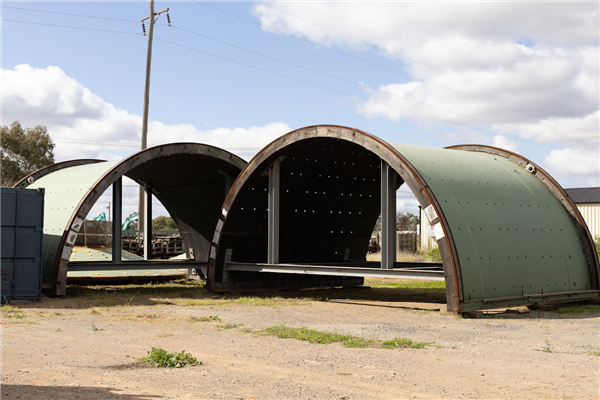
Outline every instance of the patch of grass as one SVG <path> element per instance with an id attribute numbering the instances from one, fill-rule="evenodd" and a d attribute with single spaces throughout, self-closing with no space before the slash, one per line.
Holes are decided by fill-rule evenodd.
<path id="1" fill-rule="evenodd" d="M 364 284 L 371 287 L 382 288 L 392 288 L 415 289 L 433 289 L 443 291 L 445 290 L 445 282 L 441 281 L 424 281 L 412 280 L 390 279 L 385 279 L 380 278 L 376 279 L 366 279 Z"/>
<path id="2" fill-rule="evenodd" d="M 187 299 L 187 306 L 204 306 L 227 305 L 241 305 L 264 306 L 270 306 L 285 305 L 287 306 L 300 304 L 301 299 L 288 299 L 277 296 L 260 297 L 258 296 L 248 297 L 244 296 L 238 297 L 233 297 L 226 293 L 220 298 L 215 298 L 203 300 L 197 300 Z"/>
<path id="3" fill-rule="evenodd" d="M 201 365 L 203 363 L 184 351 L 177 353 L 169 352 L 163 349 L 152 347 L 152 351 L 148 351 L 148 356 L 138 360 L 154 365 L 156 367 L 181 368 L 187 366 Z"/>
<path id="4" fill-rule="evenodd" d="M 214 321 L 221 322 L 221 318 L 217 315 L 213 316 L 203 317 L 198 318 L 194 317 L 191 317 L 191 320 L 195 322 L 207 322 Z"/>
<path id="5" fill-rule="evenodd" d="M 534 349 L 537 351 L 547 352 L 550 353 L 552 352 L 551 345 L 548 339 L 546 339 L 546 346 L 545 346 L 540 349 Z"/>
<path id="6" fill-rule="evenodd" d="M 427 342 L 415 342 L 410 339 L 404 338 L 399 338 L 383 342 L 376 340 L 371 340 L 360 337 L 318 331 L 309 329 L 305 327 L 297 328 L 288 327 L 282 324 L 278 326 L 274 326 L 261 331 L 261 333 L 274 336 L 281 338 L 291 338 L 311 342 L 309 343 L 327 344 L 339 342 L 348 347 L 356 347 L 360 348 L 369 347 L 382 347 L 390 349 L 401 347 L 407 347 L 420 349 L 434 344 Z M 436 347 L 441 348 L 441 346 Z"/>
<path id="7" fill-rule="evenodd" d="M 104 331 L 104 329 L 100 328 L 97 327 L 95 323 L 92 323 L 91 326 L 93 331 Z"/>
<path id="8" fill-rule="evenodd" d="M 382 342 L 382 346 L 386 348 L 396 348 L 401 347 L 408 348 L 421 349 L 432 344 L 427 342 L 416 342 L 408 338 L 398 338 L 391 340 Z"/>
<path id="9" fill-rule="evenodd" d="M 372 343 L 372 341 L 361 337 L 348 336 L 350 337 L 346 338 L 343 342 L 344 347 L 355 347 L 362 348 L 369 347 Z"/>
<path id="10" fill-rule="evenodd" d="M 425 256 L 426 258 L 431 260 L 433 262 L 440 263 L 443 261 L 442 260 L 439 248 L 434 248 L 425 254 Z"/>
<path id="11" fill-rule="evenodd" d="M 15 308 L 9 304 L 4 305 L 0 308 L 2 315 L 7 318 L 11 318 L 22 319 L 27 317 L 28 316 L 24 313 Z"/>
<path id="12" fill-rule="evenodd" d="M 97 310 L 93 309 L 92 310 L 90 313 L 94 315 L 98 314 L 98 315 L 100 314 Z"/>
<path id="13" fill-rule="evenodd" d="M 188 306 L 210 306 L 222 304 L 225 302 L 221 302 L 210 300 L 188 300 L 187 303 Z"/>
<path id="14" fill-rule="evenodd" d="M 116 299 L 102 299 L 100 303 L 103 307 L 112 307 L 116 305 L 118 303 Z"/>
<path id="15" fill-rule="evenodd" d="M 9 304 L 4 304 L 6 305 L 2 306 L 1 305 L 0 312 L 5 313 L 9 313 L 13 311 L 14 311 L 14 307 L 13 307 Z"/>
<path id="16" fill-rule="evenodd" d="M 222 329 L 233 329 L 238 327 L 242 325 L 240 324 L 227 323 L 223 325 L 219 325 L 218 327 Z"/>
<path id="17" fill-rule="evenodd" d="M 267 334 L 279 337 L 280 338 L 289 338 L 321 344 L 328 344 L 336 342 L 341 342 L 348 347 L 365 347 L 371 342 L 363 338 L 347 335 L 343 335 L 335 333 L 330 333 L 307 329 L 306 327 L 296 328 L 288 327 L 284 325 L 280 325 L 268 328 L 264 332 Z"/>
<path id="18" fill-rule="evenodd" d="M 56 316 L 61 316 L 62 314 L 58 312 L 54 312 L 53 315 Z"/>
<path id="19" fill-rule="evenodd" d="M 596 351 L 590 351 L 588 352 L 590 355 L 599 356 L 600 358 L 600 350 Z"/>
<path id="20" fill-rule="evenodd" d="M 552 312 L 559 314 L 579 314 L 587 312 L 600 312 L 600 305 L 581 305 L 577 306 L 560 308 L 557 310 Z"/>
<path id="21" fill-rule="evenodd" d="M 54 331 L 57 332 L 61 332 L 63 331 L 59 328 L 58 328 Z"/>

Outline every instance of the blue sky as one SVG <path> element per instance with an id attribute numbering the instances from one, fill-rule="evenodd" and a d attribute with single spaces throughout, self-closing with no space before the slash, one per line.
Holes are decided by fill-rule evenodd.
<path id="1" fill-rule="evenodd" d="M 158 19 L 153 47 L 149 145 L 186 140 L 218 145 L 249 160 L 256 151 L 275 138 L 293 129 L 316 124 L 338 124 L 365 130 L 388 141 L 438 147 L 468 143 L 495 145 L 520 153 L 547 169 L 565 187 L 598 186 L 600 178 L 599 95 L 598 51 L 599 3 L 536 3 L 270 2 L 155 2 L 156 12 L 169 6 L 172 26 L 167 26 L 165 14 Z M 147 38 L 142 35 L 141 18 L 149 14 L 149 2 L 55 2 L 3 1 L 1 11 L 2 125 L 18 120 L 25 126 L 46 125 L 56 144 L 56 161 L 78 158 L 120 159 L 136 151 L 140 140 Z M 406 193 L 399 192 L 399 207 L 415 212 L 417 203 Z M 135 190 L 130 187 L 124 214 L 133 210 Z M 103 198 L 91 213 L 100 211 L 109 198 Z"/>

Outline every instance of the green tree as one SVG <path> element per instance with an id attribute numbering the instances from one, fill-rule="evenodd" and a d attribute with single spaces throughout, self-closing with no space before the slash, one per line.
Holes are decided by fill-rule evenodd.
<path id="1" fill-rule="evenodd" d="M 0 153 L 1 175 L 1 186 L 9 187 L 28 174 L 32 172 L 55 162 L 53 150 L 55 146 L 47 131 L 47 127 L 39 125 L 34 128 L 23 128 L 19 122 L 15 121 L 9 127 L 2 125 L 0 128 Z"/>
<path id="2" fill-rule="evenodd" d="M 152 220 L 152 229 L 155 230 L 177 230 L 177 227 L 173 219 L 170 217 L 162 216 L 162 215 L 157 217 Z"/>
<path id="3" fill-rule="evenodd" d="M 420 222 L 419 216 L 418 216 L 406 211 L 398 211 L 396 215 L 396 231 L 404 231 L 409 230 L 416 231 L 417 227 Z M 373 232 L 376 233 L 381 231 L 381 214 L 377 220 Z"/>
<path id="4" fill-rule="evenodd" d="M 404 212 L 399 211 L 396 215 L 396 230 L 401 231 L 416 231 L 417 227 L 419 224 L 419 217 L 409 212 L 404 211 Z"/>

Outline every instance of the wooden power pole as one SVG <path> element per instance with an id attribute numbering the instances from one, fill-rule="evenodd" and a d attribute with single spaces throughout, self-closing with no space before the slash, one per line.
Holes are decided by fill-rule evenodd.
<path id="1" fill-rule="evenodd" d="M 155 13 L 154 10 L 154 0 L 150 0 L 150 14 L 141 20 L 145 35 L 145 30 L 144 21 L 149 19 L 149 25 L 147 51 L 146 71 L 145 80 L 144 106 L 143 111 L 143 120 L 141 140 L 141 150 L 145 150 L 147 146 L 148 117 L 149 113 L 150 72 L 151 72 L 152 49 L 154 25 L 158 16 L 166 11 L 168 21 L 170 27 L 169 7 L 163 10 Z M 141 185 L 139 191 L 138 214 L 138 229 L 143 231 L 146 220 L 144 210 L 145 200 L 145 190 Z"/>

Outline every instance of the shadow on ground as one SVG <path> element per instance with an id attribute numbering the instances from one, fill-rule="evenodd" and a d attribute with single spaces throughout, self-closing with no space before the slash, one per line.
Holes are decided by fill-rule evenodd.
<path id="1" fill-rule="evenodd" d="M 102 400 L 106 399 L 127 400 L 147 400 L 164 398 L 162 396 L 148 395 L 136 395 L 119 393 L 118 389 L 103 387 L 39 386 L 2 384 L 2 399 L 18 399 L 71 400 L 75 399 L 84 400 Z"/>
<path id="2" fill-rule="evenodd" d="M 44 296 L 41 302 L 20 301 L 11 303 L 21 309 L 49 308 L 58 309 L 91 309 L 99 307 L 114 307 L 171 305 L 186 306 L 255 305 L 275 306 L 298 305 L 306 301 L 325 301 L 379 307 L 419 310 L 446 310 L 446 294 L 443 282 L 434 282 L 387 279 L 370 279 L 365 281 L 365 286 L 302 290 L 280 290 L 219 293 L 208 292 L 203 281 L 190 281 L 183 279 L 177 281 L 140 284 L 104 285 L 85 286 L 81 285 L 68 285 L 66 298 L 52 298 Z M 491 319 L 568 319 L 595 318 L 600 316 L 600 305 L 586 302 L 560 304 L 558 311 L 533 311 L 529 313 L 513 314 L 504 313 L 504 310 L 490 310 L 485 312 L 482 318 Z"/>

